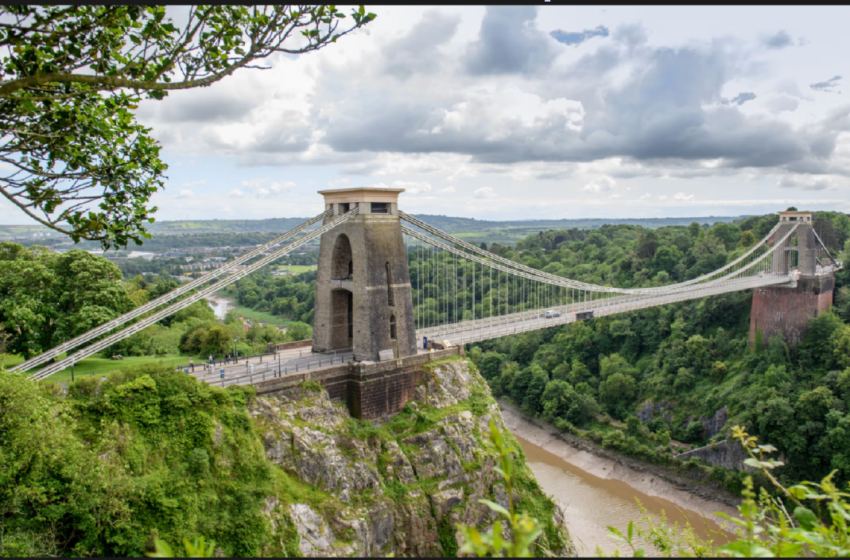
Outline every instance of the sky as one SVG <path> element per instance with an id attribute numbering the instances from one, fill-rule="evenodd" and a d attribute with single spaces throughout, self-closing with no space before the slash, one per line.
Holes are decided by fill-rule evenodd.
<path id="1" fill-rule="evenodd" d="M 267 70 L 244 69 L 210 87 L 170 93 L 164 101 L 143 101 L 136 114 L 162 145 L 168 172 L 167 188 L 155 196 L 158 220 L 308 217 L 323 211 L 319 190 L 363 186 L 404 187 L 399 206 L 408 213 L 440 214 L 493 220 L 656 217 L 762 214 L 796 206 L 801 209 L 850 211 L 850 97 L 844 92 L 850 78 L 850 36 L 846 31 L 850 6 L 759 7 L 559 6 L 557 1 L 536 6 L 371 7 L 378 19 L 321 51 L 296 56 L 274 55 Z M 6 204 L 0 211 L 2 223 L 26 223 Z"/>

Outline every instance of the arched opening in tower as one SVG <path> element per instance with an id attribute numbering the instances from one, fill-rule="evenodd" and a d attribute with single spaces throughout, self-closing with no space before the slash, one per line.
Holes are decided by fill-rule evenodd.
<path id="1" fill-rule="evenodd" d="M 350 240 L 346 234 L 340 234 L 335 241 L 332 259 L 331 274 L 333 280 L 349 280 L 353 278 L 353 260 Z"/>
<path id="2" fill-rule="evenodd" d="M 397 340 L 397 328 L 396 317 L 394 313 L 390 318 L 390 338 L 393 340 Z"/>
<path id="3" fill-rule="evenodd" d="M 331 291 L 331 349 L 353 348 L 353 293 L 344 289 L 336 289 Z"/>

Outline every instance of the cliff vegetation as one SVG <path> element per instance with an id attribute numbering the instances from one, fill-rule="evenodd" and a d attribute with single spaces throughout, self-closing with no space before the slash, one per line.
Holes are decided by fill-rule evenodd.
<path id="1" fill-rule="evenodd" d="M 167 368 L 148 366 L 118 372 L 107 378 L 86 378 L 70 385 L 65 396 L 57 385 L 32 383 L 18 374 L 0 374 L 0 556 L 136 556 L 153 551 L 155 537 L 174 544 L 204 536 L 225 556 L 455 555 L 462 540 L 457 524 L 491 528 L 496 515 L 478 499 L 508 504 L 503 478 L 495 470 L 500 456 L 487 436 L 491 418 L 510 439 L 484 379 L 464 360 L 431 363 L 430 375 L 403 412 L 383 423 L 354 420 L 343 405 L 331 402 L 319 385 L 307 383 L 288 395 L 256 397 L 249 387 L 214 388 Z M 513 483 L 515 506 L 541 521 L 543 532 L 533 547 L 536 553 L 573 553 L 560 509 L 539 488 L 519 451 L 516 456 Z"/>

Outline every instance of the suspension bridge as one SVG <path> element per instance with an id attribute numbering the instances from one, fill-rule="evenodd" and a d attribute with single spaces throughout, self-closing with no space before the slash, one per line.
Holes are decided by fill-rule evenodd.
<path id="1" fill-rule="evenodd" d="M 435 341 L 441 346 L 466 344 L 578 321 L 742 290 L 770 293 L 780 290 L 816 297 L 814 314 L 821 310 L 829 279 L 842 264 L 834 259 L 812 227 L 811 212 L 780 212 L 780 220 L 766 236 L 735 259 L 716 270 L 689 280 L 656 287 L 628 289 L 582 282 L 546 272 L 509 260 L 440 230 L 398 209 L 398 196 L 404 189 L 359 188 L 324 191 L 325 211 L 288 232 L 185 285 L 16 366 L 15 371 L 30 372 L 31 379 L 43 379 L 105 349 L 288 254 L 311 240 L 321 239 L 311 356 L 343 353 L 354 365 L 396 361 L 400 373 L 405 359 L 422 354 Z M 383 411 L 397 409 L 402 396 Z M 358 388 L 358 399 L 366 389 Z"/>

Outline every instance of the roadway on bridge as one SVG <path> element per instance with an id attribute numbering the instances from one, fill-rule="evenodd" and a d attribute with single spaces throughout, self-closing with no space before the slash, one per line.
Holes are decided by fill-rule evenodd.
<path id="1" fill-rule="evenodd" d="M 593 317 L 598 317 L 642 309 L 679 301 L 702 298 L 708 296 L 748 289 L 792 283 L 795 278 L 789 277 L 760 276 L 751 278 L 732 280 L 720 284 L 696 288 L 692 291 L 675 293 L 656 297 L 633 298 L 623 297 L 582 304 L 582 306 L 556 306 L 549 308 L 560 312 L 560 316 L 548 318 L 544 316 L 546 309 L 492 317 L 491 318 L 433 327 L 416 331 L 420 347 L 424 337 L 437 341 L 447 340 L 454 345 L 471 343 L 575 322 L 582 313 L 593 312 Z"/>

